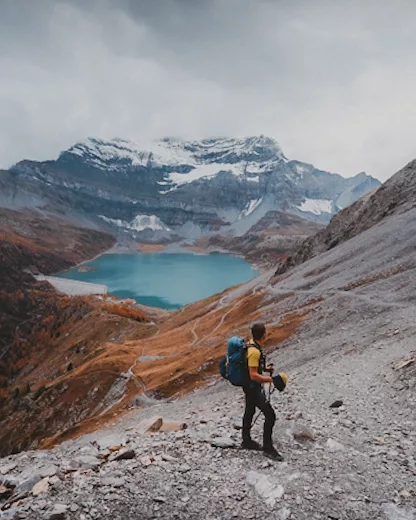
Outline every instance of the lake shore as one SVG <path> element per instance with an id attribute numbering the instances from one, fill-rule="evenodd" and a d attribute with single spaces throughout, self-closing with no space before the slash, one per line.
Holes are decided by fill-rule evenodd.
<path id="1" fill-rule="evenodd" d="M 216 247 L 192 244 L 180 242 L 175 242 L 167 244 L 135 243 L 127 244 L 121 244 L 117 243 L 110 249 L 101 254 L 121 254 L 138 252 L 151 254 L 156 253 L 176 254 L 181 253 L 190 253 L 198 255 L 221 254 L 227 254 L 244 260 L 252 266 L 260 275 L 270 270 L 270 266 L 265 264 L 254 262 L 243 254 L 235 251 L 227 250 L 226 248 L 215 246 Z"/>
<path id="2" fill-rule="evenodd" d="M 112 248 L 87 264 L 90 269 L 81 269 L 77 265 L 69 271 L 61 273 L 60 277 L 85 282 L 107 285 L 109 294 L 122 299 L 130 298 L 143 305 L 172 310 L 211 296 L 215 293 L 219 293 L 231 287 L 255 278 L 260 274 L 253 266 L 242 258 L 225 252 L 214 251 L 214 255 L 204 250 L 196 250 L 173 243 L 168 247 L 147 247 L 143 249 L 131 244 Z"/>

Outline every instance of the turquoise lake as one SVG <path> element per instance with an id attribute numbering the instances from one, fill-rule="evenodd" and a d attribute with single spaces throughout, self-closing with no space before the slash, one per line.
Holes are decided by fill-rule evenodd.
<path id="1" fill-rule="evenodd" d="M 142 304 L 170 309 L 176 309 L 182 306 L 199 300 L 220 292 L 227 288 L 244 282 L 256 276 L 259 272 L 241 258 L 225 254 L 216 254 L 200 255 L 184 253 L 133 253 L 129 254 L 105 254 L 82 265 L 93 266 L 96 270 L 85 272 L 79 272 L 76 267 L 66 272 L 58 274 L 60 277 L 108 285 L 108 292 L 122 298 L 132 298 Z"/>

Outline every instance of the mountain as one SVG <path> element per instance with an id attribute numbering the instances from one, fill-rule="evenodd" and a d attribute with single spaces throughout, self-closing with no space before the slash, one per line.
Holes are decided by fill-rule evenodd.
<path id="1" fill-rule="evenodd" d="M 0 175 L 0 205 L 15 208 L 34 207 L 62 215 L 77 223 L 83 223 L 112 230 L 117 233 L 156 240 L 179 238 L 194 238 L 219 232 L 236 236 L 243 235 L 270 211 L 282 211 L 310 220 L 326 223 L 340 209 L 350 204 L 369 191 L 379 186 L 379 182 L 363 173 L 349 179 L 314 168 L 311 164 L 288 160 L 275 140 L 264 136 L 243 138 L 222 138 L 188 141 L 168 138 L 146 142 L 135 143 L 121 139 L 105 140 L 90 138 L 76 144 L 60 154 L 57 160 L 44 162 L 22 161 Z"/>

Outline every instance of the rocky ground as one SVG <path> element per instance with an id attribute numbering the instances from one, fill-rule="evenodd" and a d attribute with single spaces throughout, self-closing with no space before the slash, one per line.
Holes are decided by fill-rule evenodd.
<path id="1" fill-rule="evenodd" d="M 90 519 L 205 518 L 213 519 L 270 517 L 280 519 L 365 519 L 410 520 L 416 518 L 416 419 L 415 378 L 411 370 L 416 362 L 415 351 L 409 350 L 415 330 L 396 329 L 387 323 L 379 331 L 378 337 L 369 340 L 371 348 L 343 346 L 338 351 L 330 350 L 324 355 L 308 357 L 308 347 L 301 332 L 296 356 L 299 362 L 295 368 L 293 349 L 281 349 L 269 358 L 290 374 L 290 384 L 284 393 L 271 395 L 278 419 L 274 431 L 274 441 L 286 460 L 282 463 L 272 462 L 260 453 L 239 450 L 241 416 L 243 409 L 242 392 L 217 379 L 185 399 L 160 402 L 133 412 L 104 430 L 65 443 L 49 451 L 26 452 L 1 460 L 0 471 L 2 509 L 0 518 Z M 186 423 L 187 429 L 144 433 L 146 427 L 155 422 L 155 418 L 162 418 L 167 427 Z M 261 418 L 254 427 L 255 437 L 261 438 Z"/>

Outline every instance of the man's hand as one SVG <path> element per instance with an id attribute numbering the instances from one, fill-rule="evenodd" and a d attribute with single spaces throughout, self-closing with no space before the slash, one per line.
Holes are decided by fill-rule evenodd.
<path id="1" fill-rule="evenodd" d="M 264 376 L 258 373 L 256 367 L 249 367 L 249 371 L 250 379 L 253 381 L 261 383 L 273 383 L 273 379 L 269 376 Z"/>

